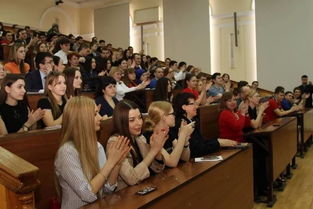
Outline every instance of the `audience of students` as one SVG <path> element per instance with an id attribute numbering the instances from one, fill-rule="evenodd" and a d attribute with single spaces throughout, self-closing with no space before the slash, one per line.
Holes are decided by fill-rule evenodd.
<path id="1" fill-rule="evenodd" d="M 175 114 L 176 118 L 175 127 L 177 131 L 183 122 L 186 122 L 188 124 L 193 123 L 195 128 L 189 140 L 190 144 L 189 143 L 190 149 L 190 156 L 191 158 L 204 156 L 217 151 L 222 147 L 230 147 L 236 145 L 237 143 L 233 141 L 226 137 L 221 137 L 217 139 L 205 139 L 202 135 L 200 131 L 200 127 L 199 120 L 197 116 L 197 105 L 195 102 L 196 100 L 194 94 L 190 93 L 180 93 L 174 97 L 173 104 Z"/>
<path id="2" fill-rule="evenodd" d="M 119 190 L 128 186 L 137 184 L 141 181 L 149 177 L 150 175 L 149 167 L 155 172 L 160 172 L 163 170 L 164 164 L 161 164 L 155 160 L 156 157 L 162 149 L 167 138 L 167 134 L 168 134 L 166 130 L 160 130 L 154 133 L 150 138 L 150 144 L 148 144 L 146 138 L 142 135 L 143 123 L 143 119 L 140 111 L 137 105 L 131 101 L 123 100 L 118 103 L 115 108 L 113 114 L 113 126 L 111 136 L 108 141 L 108 147 L 113 146 L 110 144 L 118 139 L 118 136 L 122 136 L 127 137 L 130 141 L 130 145 L 131 149 L 129 153 L 126 157 L 121 163 L 121 167 L 119 173 L 118 183 L 117 188 Z M 107 147 L 107 151 L 109 150 Z"/>

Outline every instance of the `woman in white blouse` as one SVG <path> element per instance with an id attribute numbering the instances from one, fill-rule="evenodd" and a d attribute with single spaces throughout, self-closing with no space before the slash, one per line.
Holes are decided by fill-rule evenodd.
<path id="1" fill-rule="evenodd" d="M 150 84 L 150 80 L 148 80 L 144 81 L 135 87 L 129 87 L 122 81 L 121 80 L 122 76 L 122 72 L 120 68 L 116 67 L 112 67 L 110 71 L 109 76 L 113 77 L 116 81 L 117 82 L 116 87 L 116 98 L 120 101 L 122 100 L 125 94 L 126 93 L 138 90 L 143 89 L 148 85 Z"/>
<path id="2" fill-rule="evenodd" d="M 98 113 L 98 109 L 93 100 L 84 96 L 72 97 L 67 103 L 63 115 L 63 121 L 61 133 L 61 143 L 55 159 L 55 170 L 58 183 L 58 190 L 61 195 L 61 209 L 75 209 L 87 204 L 93 202 L 106 193 L 109 193 L 115 190 L 117 186 L 117 178 L 120 168 L 122 160 L 123 161 L 130 149 L 128 145 L 129 141 L 123 137 L 118 137 L 115 143 L 110 143 L 107 147 L 107 160 L 103 147 L 97 140 L 96 131 L 100 129 L 100 123 L 101 117 Z"/>

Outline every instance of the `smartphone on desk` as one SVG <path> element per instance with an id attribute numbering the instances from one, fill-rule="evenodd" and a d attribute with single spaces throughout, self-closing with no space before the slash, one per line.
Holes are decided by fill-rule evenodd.
<path id="1" fill-rule="evenodd" d="M 149 186 L 147 187 L 146 187 L 143 189 L 136 192 L 137 195 L 142 195 L 140 196 L 145 195 L 154 191 L 158 188 L 154 186 Z"/>

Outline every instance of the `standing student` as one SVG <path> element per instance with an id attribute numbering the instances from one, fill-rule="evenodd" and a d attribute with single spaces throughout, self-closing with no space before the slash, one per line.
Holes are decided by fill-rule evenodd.
<path id="1" fill-rule="evenodd" d="M 279 117 L 287 115 L 291 113 L 299 110 L 300 109 L 296 106 L 292 106 L 289 110 L 283 110 L 281 106 L 281 103 L 284 97 L 284 88 L 280 86 L 277 86 L 274 93 L 274 97 L 269 100 L 269 105 L 267 109 L 265 111 L 264 121 L 265 123 L 275 119 Z"/>
<path id="2" fill-rule="evenodd" d="M 106 76 L 107 77 L 103 77 L 99 78 L 100 85 L 99 86 L 96 93 L 96 100 L 95 100 L 97 105 L 101 105 L 100 110 L 99 112 L 102 117 L 102 119 L 106 119 L 111 117 L 113 114 L 114 109 L 118 101 L 115 97 L 116 93 L 116 82 L 112 77 Z"/>
<path id="3" fill-rule="evenodd" d="M 246 115 L 248 111 L 248 104 L 246 103 L 241 104 L 238 111 L 236 110 L 237 108 L 237 104 L 234 96 L 233 93 L 229 92 L 225 92 L 222 97 L 221 99 L 220 108 L 221 110 L 218 121 L 219 133 L 221 138 L 227 138 L 238 142 L 242 142 L 244 141 L 243 134 L 243 129 L 251 126 L 251 122 L 248 116 L 246 116 Z"/>
<path id="4" fill-rule="evenodd" d="M 308 77 L 307 75 L 303 75 L 302 77 L 301 75 L 301 80 L 302 84 L 298 87 L 301 89 L 302 93 L 303 94 L 307 94 L 309 95 L 306 100 L 305 105 L 305 107 L 310 108 L 312 107 L 312 98 L 313 90 L 313 86 L 311 82 L 309 82 Z"/>
<path id="5" fill-rule="evenodd" d="M 129 151 L 128 145 L 129 141 L 122 137 L 118 137 L 116 141 L 107 146 L 108 150 L 106 154 L 103 147 L 98 141 L 96 133 L 100 128 L 100 116 L 97 108 L 93 100 L 86 97 L 78 96 L 70 99 L 65 108 L 64 112 L 63 123 L 61 131 L 61 143 L 54 162 L 56 175 L 58 184 L 57 190 L 62 194 L 61 199 L 62 204 L 60 209 L 75 209 L 101 198 L 104 194 L 113 192 L 116 187 L 117 177 L 120 169 L 121 163 Z"/>
<path id="6" fill-rule="evenodd" d="M 25 59 L 26 51 L 24 45 L 21 43 L 17 43 L 12 47 L 10 48 L 8 60 L 10 61 L 4 65 L 4 69 L 9 73 L 18 74 L 26 74 L 30 69 L 30 68 L 29 64 L 25 63 Z"/>
<path id="7" fill-rule="evenodd" d="M 0 91 L 0 114 L 5 125 L 6 131 L 4 132 L 11 133 L 28 131 L 35 128 L 36 123 L 42 118 L 45 113 L 41 108 L 37 109 L 36 111 L 32 111 L 29 109 L 26 97 L 25 82 L 23 76 L 14 74 L 8 74 L 3 80 Z"/>
<path id="8" fill-rule="evenodd" d="M 195 128 L 189 140 L 190 152 L 191 152 L 190 156 L 191 158 L 204 156 L 217 151 L 222 147 L 227 147 L 232 146 L 236 144 L 236 142 L 230 140 L 225 138 L 211 139 L 205 139 L 202 135 L 200 129 L 200 125 L 199 120 L 197 116 L 197 105 L 195 102 L 195 96 L 190 93 L 180 93 L 174 97 L 173 101 L 173 105 L 176 118 L 175 127 L 177 131 L 184 120 L 188 124 L 195 122 Z"/>
<path id="9" fill-rule="evenodd" d="M 66 95 L 65 97 L 66 89 L 66 84 L 64 75 L 57 72 L 51 72 L 46 78 L 45 94 L 46 96 L 45 98 L 41 98 L 38 102 L 37 107 L 46 110 L 43 119 L 42 117 L 41 126 L 44 127 L 48 127 L 57 125 L 61 125 L 62 121 L 62 115 L 66 102 Z"/>
<path id="10" fill-rule="evenodd" d="M 118 139 L 118 136 L 122 136 L 126 137 L 130 140 L 130 144 L 131 148 L 130 152 L 126 157 L 121 163 L 121 168 L 119 174 L 120 177 L 118 181 L 118 189 L 124 188 L 129 185 L 133 185 L 137 184 L 141 181 L 149 177 L 150 175 L 149 167 L 155 172 L 159 172 L 163 170 L 164 164 L 159 164 L 161 163 L 155 161 L 156 156 L 158 155 L 162 148 L 165 142 L 167 133 L 166 131 L 160 131 L 152 135 L 150 139 L 150 144 L 151 145 L 147 144 L 146 138 L 142 134 L 143 123 L 143 119 L 141 114 L 136 104 L 132 102 L 127 100 L 123 100 L 117 104 L 114 110 L 113 117 L 113 124 L 112 135 L 108 141 L 108 146 L 112 146 L 110 144 Z"/>
<path id="11" fill-rule="evenodd" d="M 66 68 L 63 73 L 65 77 L 66 83 L 66 94 L 67 98 L 70 98 L 74 96 L 77 96 L 82 87 L 82 77 L 79 69 L 69 67 L 71 68 Z"/>
<path id="12" fill-rule="evenodd" d="M 186 122 L 182 122 L 179 131 L 175 127 L 175 118 L 174 111 L 170 102 L 163 101 L 152 102 L 149 107 L 148 112 L 148 116 L 145 120 L 145 128 L 144 135 L 149 144 L 149 140 L 152 135 L 160 130 L 165 129 L 171 128 L 173 130 L 169 132 L 168 138 L 166 141 L 162 150 L 161 149 L 162 160 L 166 166 L 171 167 L 176 167 L 179 161 L 182 160 L 186 162 L 190 159 L 189 139 L 191 135 L 194 130 L 193 124 L 187 124 Z"/>

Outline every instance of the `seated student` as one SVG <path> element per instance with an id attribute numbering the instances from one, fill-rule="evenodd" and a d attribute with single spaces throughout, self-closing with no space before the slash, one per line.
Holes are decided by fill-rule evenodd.
<path id="1" fill-rule="evenodd" d="M 257 90 L 259 85 L 259 82 L 257 81 L 253 81 L 251 85 L 251 89 Z"/>
<path id="2" fill-rule="evenodd" d="M 65 79 L 64 75 L 57 72 L 52 72 L 46 77 L 45 92 L 46 97 L 39 100 L 37 106 L 42 109 L 46 110 L 44 116 L 41 121 L 41 126 L 44 127 L 48 127 L 52 126 L 61 125 L 62 121 L 62 115 L 64 107 L 66 103 L 66 99 L 65 95 L 66 91 L 66 86 Z"/>
<path id="3" fill-rule="evenodd" d="M 154 78 L 152 79 L 150 83 L 147 87 L 150 88 L 156 88 L 157 82 L 160 78 L 162 78 L 164 74 L 163 75 L 163 71 L 162 67 L 157 67 L 155 70 L 154 74 Z"/>
<path id="4" fill-rule="evenodd" d="M 95 78 L 98 76 L 97 65 L 96 59 L 92 57 L 87 57 L 86 61 L 85 62 L 84 68 L 84 72 L 82 72 L 83 81 L 86 86 L 84 88 L 88 89 L 93 90 L 96 88 L 95 83 Z"/>
<path id="5" fill-rule="evenodd" d="M 238 93 L 239 98 L 237 100 L 236 98 L 238 108 L 241 104 L 241 103 L 246 101 L 247 99 L 247 97 L 251 89 L 250 88 L 248 84 L 248 82 L 244 81 L 239 81 L 242 82 L 246 82 L 246 85 L 241 85 L 245 83 L 240 83 L 237 85 L 241 87 L 238 87 L 239 95 Z"/>
<path id="6" fill-rule="evenodd" d="M 223 86 L 223 80 L 220 73 L 214 73 L 211 78 L 212 78 L 213 85 L 210 88 L 207 93 L 207 97 L 208 96 L 214 97 L 214 102 L 219 102 L 220 99 L 225 91 L 224 87 Z"/>
<path id="7" fill-rule="evenodd" d="M 68 67 L 76 68 L 80 70 L 79 60 L 80 56 L 78 53 L 74 52 L 70 52 L 70 54 L 69 52 L 67 56 L 68 62 Z"/>
<path id="8" fill-rule="evenodd" d="M 70 98 L 74 96 L 78 96 L 80 89 L 81 91 L 82 85 L 82 77 L 79 69 L 69 67 L 71 68 L 66 68 L 63 72 L 66 82 L 66 94 L 67 98 Z"/>
<path id="9" fill-rule="evenodd" d="M 54 61 L 53 71 L 61 73 L 64 71 L 65 67 L 65 65 L 63 63 L 62 59 L 59 59 L 61 58 L 57 56 L 53 56 L 53 63 Z"/>
<path id="10" fill-rule="evenodd" d="M 291 91 L 287 91 L 286 93 L 285 91 L 285 95 L 281 103 L 282 108 L 283 110 L 287 110 L 291 109 L 291 108 L 294 104 L 294 100 L 293 93 Z"/>
<path id="11" fill-rule="evenodd" d="M 67 54 L 69 53 L 70 47 L 70 40 L 66 38 L 62 37 L 64 38 L 60 38 L 57 42 L 55 47 L 54 50 L 56 53 L 53 55 L 60 57 L 60 58 L 63 62 L 64 65 L 68 64 Z"/>
<path id="12" fill-rule="evenodd" d="M 181 125 L 182 121 L 184 121 L 188 124 L 195 121 L 195 128 L 189 140 L 190 144 L 190 158 L 200 157 L 218 151 L 222 147 L 227 147 L 236 145 L 237 143 L 233 141 L 226 139 L 219 138 L 217 139 L 205 139 L 202 135 L 200 131 L 200 125 L 199 120 L 197 116 L 197 106 L 195 102 L 195 96 L 190 93 L 180 93 L 174 97 L 173 104 L 175 114 L 176 118 L 175 127 L 177 131 Z"/>
<path id="13" fill-rule="evenodd" d="M 122 74 L 121 70 L 117 67 L 112 67 L 110 72 L 109 75 L 110 76 L 115 79 L 116 83 L 116 96 L 117 100 L 121 101 L 125 95 L 125 93 L 126 93 L 138 90 L 143 89 L 149 84 L 149 81 L 143 82 L 138 85 L 139 86 L 129 88 L 129 87 L 126 86 L 123 81 L 121 81 Z"/>
<path id="14" fill-rule="evenodd" d="M 99 78 L 100 85 L 99 86 L 96 93 L 96 100 L 95 100 L 97 105 L 101 105 L 100 110 L 99 112 L 102 117 L 102 119 L 106 119 L 111 117 L 113 115 L 113 111 L 116 105 L 119 101 L 115 98 L 116 92 L 116 81 L 111 77 L 105 76 L 107 77 L 103 77 Z"/>
<path id="15" fill-rule="evenodd" d="M 145 125 L 144 123 L 145 130 L 143 134 L 149 144 L 149 140 L 153 133 L 159 130 L 165 129 L 172 128 L 173 132 L 169 132 L 169 137 L 166 141 L 162 150 L 161 149 L 162 159 L 166 166 L 171 167 L 176 167 L 179 161 L 179 160 L 188 161 L 190 157 L 189 140 L 190 136 L 194 130 L 193 124 L 187 124 L 186 122 L 182 122 L 179 130 L 174 130 L 175 124 L 175 117 L 173 109 L 171 103 L 164 101 L 157 101 L 150 104 L 148 111 L 148 116 L 145 120 Z"/>
<path id="16" fill-rule="evenodd" d="M 249 118 L 246 115 L 248 111 L 248 104 L 246 103 L 241 104 L 238 111 L 236 111 L 237 107 L 237 104 L 234 96 L 232 92 L 225 92 L 221 98 L 220 107 L 221 110 L 218 121 L 219 133 L 221 138 L 227 138 L 238 142 L 242 142 L 244 141 L 243 136 L 243 129 L 251 126 L 251 122 Z"/>
<path id="17" fill-rule="evenodd" d="M 295 104 L 301 107 L 301 108 L 305 107 L 306 101 L 308 99 L 309 95 L 310 94 L 306 93 L 302 94 L 302 90 L 298 87 L 295 87 L 293 91 L 294 100 L 294 104 Z"/>
<path id="18" fill-rule="evenodd" d="M 192 74 L 187 74 L 184 81 L 184 87 L 183 92 L 190 93 L 194 94 L 196 101 L 195 101 L 197 105 L 203 104 L 201 105 L 203 105 L 207 103 L 206 98 L 206 90 L 210 88 L 210 86 L 208 85 L 203 86 L 203 87 L 200 92 L 200 95 L 197 89 L 197 81 L 198 83 L 196 76 Z"/>
<path id="19" fill-rule="evenodd" d="M 9 73 L 18 74 L 26 74 L 30 69 L 30 65 L 24 62 L 26 53 L 24 45 L 21 43 L 17 43 L 12 47 L 10 48 L 8 60 L 10 61 L 4 65 L 4 69 Z"/>
<path id="20" fill-rule="evenodd" d="M 96 133 L 100 128 L 100 118 L 97 107 L 92 99 L 86 97 L 78 96 L 70 99 L 67 104 L 64 110 L 63 123 L 61 131 L 61 142 L 54 163 L 58 186 L 59 193 L 62 193 L 61 200 L 62 204 L 60 209 L 75 209 L 101 198 L 104 194 L 113 192 L 116 187 L 117 177 L 120 169 L 121 161 L 123 161 L 130 149 L 128 145 L 129 141 L 122 137 L 118 137 L 116 141 L 109 144 L 106 154 L 102 145 L 98 142 Z"/>
<path id="21" fill-rule="evenodd" d="M 53 56 L 48 52 L 39 52 L 36 56 L 36 64 L 37 70 L 34 70 L 26 74 L 25 78 L 26 82 L 27 91 L 34 92 L 36 92 L 42 89 L 44 89 L 45 85 L 46 76 L 53 70 L 53 64 L 54 66 L 53 60 Z"/>
<path id="22" fill-rule="evenodd" d="M 171 83 L 169 79 L 165 77 L 161 78 L 157 81 L 156 89 L 155 87 L 153 99 L 155 101 L 171 101 L 172 89 Z"/>
<path id="23" fill-rule="evenodd" d="M 108 146 L 112 146 L 110 144 L 118 139 L 118 136 L 122 136 L 127 137 L 130 141 L 131 150 L 127 157 L 121 163 L 121 168 L 119 174 L 120 178 L 118 180 L 118 190 L 128 186 L 137 184 L 141 181 L 149 177 L 150 175 L 149 166 L 155 172 L 159 172 L 163 170 L 164 165 L 159 163 L 155 161 L 155 157 L 156 157 L 163 147 L 166 140 L 167 131 L 156 132 L 151 136 L 150 141 L 150 145 L 146 143 L 146 138 L 141 134 L 143 126 L 143 119 L 141 114 L 136 104 L 132 102 L 127 100 L 123 100 L 117 104 L 114 110 L 113 117 L 113 122 L 112 135 L 108 141 Z"/>
<path id="24" fill-rule="evenodd" d="M 133 68 L 129 68 L 120 72 L 124 72 L 124 74 L 122 78 L 122 80 L 126 86 L 130 88 L 132 87 L 136 87 L 137 85 L 136 81 L 136 77 L 135 70 Z"/>
<path id="25" fill-rule="evenodd" d="M 225 90 L 225 92 L 233 90 L 233 86 L 231 81 L 230 79 L 230 75 L 226 73 L 225 72 L 222 76 L 223 84 L 223 86 Z"/>
<path id="26" fill-rule="evenodd" d="M 265 102 L 260 104 L 260 96 L 256 90 L 251 90 L 248 95 L 248 98 L 247 96 L 249 106 L 248 107 L 248 115 L 250 119 L 251 125 L 251 127 L 255 129 L 261 127 L 264 115 L 264 113 L 265 109 L 269 106 L 268 102 Z"/>
<path id="27" fill-rule="evenodd" d="M 284 96 L 284 88 L 280 86 L 277 86 L 274 93 L 274 97 L 269 100 L 269 107 L 265 110 L 264 123 L 274 120 L 279 117 L 287 115 L 291 113 L 299 110 L 300 109 L 296 106 L 292 106 L 291 109 L 287 110 L 282 110 L 281 105 L 281 101 L 283 100 Z"/>
<path id="28" fill-rule="evenodd" d="M 26 98 L 25 82 L 23 76 L 14 74 L 8 74 L 4 79 L 1 86 L 0 93 L 0 114 L 4 123 L 6 128 L 5 132 L 10 133 L 28 131 L 34 128 L 37 122 L 42 118 L 45 113 L 45 111 L 39 108 L 35 111 L 31 111 L 28 106 Z"/>

